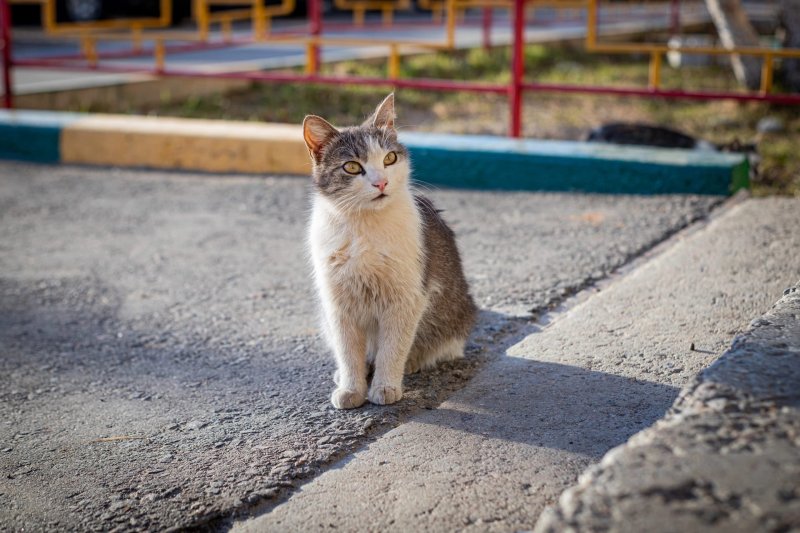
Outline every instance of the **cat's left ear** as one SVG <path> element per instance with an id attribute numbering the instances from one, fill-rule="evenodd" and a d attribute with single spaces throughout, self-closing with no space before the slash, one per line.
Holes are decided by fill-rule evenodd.
<path id="1" fill-rule="evenodd" d="M 395 117 L 396 119 L 394 104 L 394 93 L 390 93 L 376 109 L 372 116 L 364 123 L 367 125 L 382 128 L 387 128 L 394 130 Z"/>

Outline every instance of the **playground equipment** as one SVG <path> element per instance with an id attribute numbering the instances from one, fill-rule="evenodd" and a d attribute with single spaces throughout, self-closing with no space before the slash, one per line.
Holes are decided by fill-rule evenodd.
<path id="1" fill-rule="evenodd" d="M 440 40 L 421 40 L 390 38 L 381 40 L 325 35 L 321 0 L 309 0 L 307 25 L 301 30 L 271 29 L 271 19 L 292 12 L 296 0 L 283 0 L 278 6 L 265 6 L 262 0 L 195 0 L 192 8 L 197 31 L 169 30 L 164 24 L 171 9 L 170 0 L 162 0 L 159 19 L 137 19 L 61 25 L 52 20 L 54 0 L 0 0 L 5 107 L 13 107 L 11 67 L 53 68 L 105 72 L 126 72 L 190 78 L 224 78 L 276 83 L 356 84 L 443 91 L 465 91 L 506 95 L 509 102 L 510 136 L 520 137 L 522 96 L 526 92 L 549 92 L 603 94 L 666 98 L 756 100 L 800 105 L 800 94 L 776 94 L 772 90 L 775 59 L 800 58 L 800 49 L 779 49 L 756 47 L 725 49 L 713 47 L 674 47 L 664 44 L 605 42 L 600 39 L 600 0 L 420 0 L 420 7 L 432 10 L 435 24 L 438 10 L 444 13 L 444 38 Z M 585 12 L 585 46 L 588 51 L 610 54 L 647 54 L 650 61 L 648 87 L 619 87 L 540 83 L 525 79 L 523 56 L 527 11 L 544 7 Z M 400 68 L 403 53 L 415 53 L 455 49 L 459 20 L 468 9 L 481 9 L 484 45 L 491 44 L 492 14 L 499 10 L 511 11 L 512 47 L 511 76 L 508 83 L 402 78 Z M 695 91 L 661 88 L 661 67 L 665 54 L 678 51 L 684 54 L 749 55 L 763 59 L 763 72 L 760 90 L 745 92 Z M 167 63 L 167 54 L 247 44 L 304 45 L 306 58 L 304 72 L 246 71 L 212 73 L 172 66 Z M 83 53 L 33 59 L 14 59 L 12 49 L 9 3 L 39 3 L 46 12 L 42 17 L 52 23 L 44 31 L 81 40 Z M 320 49 L 334 46 L 383 47 L 387 58 L 387 77 L 332 76 L 320 74 Z M 354 11 L 354 29 L 364 26 L 363 12 L 367 9 L 379 9 L 383 12 L 382 29 L 397 24 L 386 11 L 407 8 L 406 0 L 336 0 L 340 8 Z M 153 67 L 112 64 L 104 60 L 141 56 L 153 53 Z M 131 49 L 99 54 L 97 46 L 98 41 L 132 41 Z M 674 33 L 680 26 L 677 0 L 655 5 L 657 9 L 667 8 Z M 231 24 L 238 20 L 251 20 L 252 33 L 249 38 L 234 35 Z M 614 3 L 602 5 L 612 13 L 626 4 Z M 212 11 L 215 6 L 235 7 L 225 11 Z M 221 34 L 216 36 L 211 29 L 217 23 Z M 142 44 L 147 42 L 152 43 L 149 52 Z"/>

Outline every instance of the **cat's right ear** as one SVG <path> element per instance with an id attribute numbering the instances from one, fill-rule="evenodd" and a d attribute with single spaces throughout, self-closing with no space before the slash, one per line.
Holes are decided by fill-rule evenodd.
<path id="1" fill-rule="evenodd" d="M 338 132 L 332 125 L 320 117 L 313 115 L 307 115 L 303 122 L 303 133 L 304 139 L 312 159 L 318 163 L 320 160 L 320 156 L 322 148 L 329 143 Z"/>

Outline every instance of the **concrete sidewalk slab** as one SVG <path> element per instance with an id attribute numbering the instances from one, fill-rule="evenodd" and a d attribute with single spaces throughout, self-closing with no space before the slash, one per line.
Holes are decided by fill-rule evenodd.
<path id="1" fill-rule="evenodd" d="M 753 322 L 749 330 L 735 340 L 731 348 L 709 368 L 703 372 L 683 391 L 665 419 L 635 436 L 626 444 L 609 452 L 598 465 L 582 475 L 578 484 L 560 496 L 558 505 L 544 513 L 536 528 L 537 533 L 579 532 L 583 531 L 652 532 L 689 531 L 721 532 L 792 531 L 800 528 L 800 289 L 799 284 L 789 289 L 768 313 Z"/>
<path id="2" fill-rule="evenodd" d="M 748 185 L 748 164 L 744 155 L 695 150 L 683 150 L 564 141 L 524 140 L 485 136 L 461 136 L 410 132 L 401 134 L 401 139 L 410 149 L 414 163 L 414 178 L 424 183 L 454 187 L 483 189 L 642 194 L 729 194 Z M 79 164 L 217 172 L 304 174 L 310 173 L 310 162 L 299 125 L 132 116 L 64 114 L 32 111 L 12 112 L 0 112 L 0 156 L 11 159 Z"/>
<path id="3" fill-rule="evenodd" d="M 340 531 L 420 531 L 424 530 L 511 531 L 531 529 L 545 506 L 554 502 L 587 466 L 598 461 L 607 451 L 660 418 L 676 398 L 678 391 L 722 352 L 751 319 L 762 314 L 800 273 L 795 254 L 800 244 L 800 200 L 773 198 L 747 201 L 728 210 L 705 227 L 678 237 L 671 247 L 569 311 L 543 330 L 531 334 L 481 371 L 470 383 L 435 410 L 426 412 L 385 435 L 348 460 L 309 483 L 284 504 L 269 513 L 235 525 L 234 531 L 311 531 L 334 528 Z"/>

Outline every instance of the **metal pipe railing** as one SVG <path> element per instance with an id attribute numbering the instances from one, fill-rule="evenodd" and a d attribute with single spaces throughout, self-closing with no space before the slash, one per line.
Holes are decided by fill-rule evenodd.
<path id="1" fill-rule="evenodd" d="M 4 108 L 9 109 L 13 108 L 13 88 L 11 66 L 12 68 L 12 51 L 11 26 L 11 14 L 10 7 L 7 0 L 0 0 L 0 46 L 2 50 L 2 73 L 4 94 L 3 103 Z"/>
<path id="2" fill-rule="evenodd" d="M 153 42 L 154 67 L 127 67 L 102 64 L 97 45 L 98 41 L 131 39 L 122 33 L 83 32 L 75 37 L 80 39 L 84 51 L 82 56 L 20 60 L 14 60 L 11 51 L 11 37 L 9 0 L 0 0 L 2 24 L 4 106 L 13 106 L 12 66 L 68 69 L 104 72 L 143 73 L 167 76 L 202 78 L 241 79 L 277 83 L 315 83 L 335 85 L 356 84 L 441 91 L 465 91 L 483 93 L 506 94 L 509 104 L 509 136 L 518 137 L 522 134 L 523 95 L 527 92 L 555 92 L 669 98 L 754 100 L 790 104 L 800 104 L 800 94 L 771 94 L 775 58 L 800 57 L 800 49 L 741 48 L 728 50 L 711 47 L 673 47 L 657 44 L 619 43 L 599 43 L 599 0 L 580 0 L 586 8 L 586 49 L 591 52 L 621 53 L 648 53 L 650 58 L 647 88 L 587 86 L 526 82 L 524 68 L 526 12 L 530 0 L 452 0 L 443 0 L 447 10 L 445 42 L 424 42 L 396 40 L 375 41 L 370 39 L 324 37 L 321 0 L 309 0 L 308 32 L 305 36 L 274 34 L 269 36 L 269 42 L 302 44 L 306 49 L 305 73 L 253 72 L 206 73 L 169 67 L 166 56 L 173 49 L 165 41 L 187 35 L 179 32 L 141 33 L 140 28 L 132 28 L 136 55 L 143 55 L 142 42 Z M 512 41 L 511 80 L 505 84 L 429 79 L 401 79 L 401 50 L 445 50 L 454 48 L 458 8 L 465 4 L 483 6 L 484 45 L 490 43 L 491 9 L 502 4 L 512 7 Z M 667 90 L 661 89 L 663 57 L 672 50 L 683 53 L 726 55 L 734 53 L 756 55 L 764 58 L 761 87 L 757 92 L 734 92 Z M 383 78 L 348 76 L 340 77 L 320 75 L 320 52 L 323 46 L 385 46 L 387 50 L 387 76 Z M 230 39 L 224 43 L 202 42 L 173 47 L 182 51 L 220 47 L 257 41 L 258 34 L 251 39 Z M 195 0 L 196 7 L 218 3 L 246 3 L 259 0 Z M 52 0 L 15 0 L 49 5 Z M 103 57 L 131 57 L 112 52 Z M 283 9 L 293 0 L 282 0 Z M 671 0 L 670 8 L 674 10 L 675 2 Z M 577 0 L 568 0 L 571 7 Z"/>

